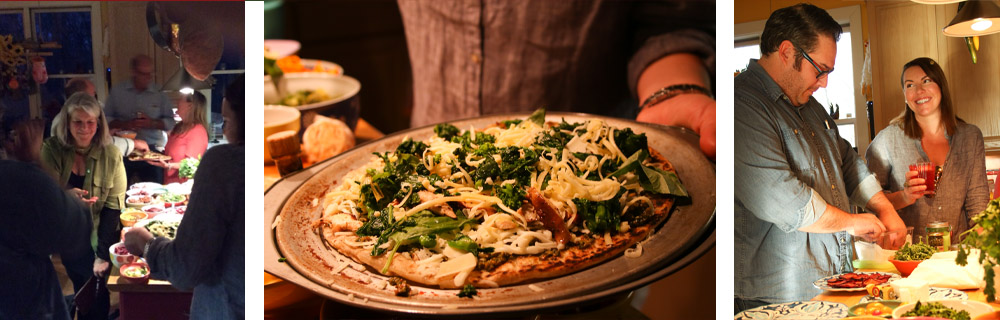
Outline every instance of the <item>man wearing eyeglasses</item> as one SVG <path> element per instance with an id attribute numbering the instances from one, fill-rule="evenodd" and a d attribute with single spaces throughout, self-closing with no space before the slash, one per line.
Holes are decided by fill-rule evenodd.
<path id="1" fill-rule="evenodd" d="M 735 207 L 734 229 L 735 233 L 735 312 L 767 304 L 808 300 L 823 292 L 812 285 L 814 280 L 852 271 L 852 235 L 872 239 L 887 231 L 905 230 L 905 225 L 881 191 L 879 184 L 849 143 L 840 137 L 835 122 L 811 95 L 826 84 L 835 64 L 836 43 L 843 29 L 825 10 L 807 4 L 799 4 L 774 11 L 767 21 L 761 37 L 761 59 L 749 61 L 748 70 L 735 78 L 735 132 Z M 864 206 L 872 213 L 851 214 L 853 206 Z M 902 236 L 892 238 L 889 245 L 894 247 L 902 243 Z"/>
<path id="2" fill-rule="evenodd" d="M 151 150 L 162 151 L 166 141 L 166 132 L 171 130 L 175 124 L 172 100 L 153 82 L 154 68 L 152 59 L 148 56 L 140 54 L 131 59 L 130 66 L 132 77 L 127 81 L 121 82 L 114 86 L 105 105 L 105 111 L 111 128 L 137 131 L 136 139 L 145 140 Z M 147 182 L 162 182 L 162 169 L 142 162 L 126 162 L 126 170 L 129 175 L 130 185 L 136 179 Z"/>

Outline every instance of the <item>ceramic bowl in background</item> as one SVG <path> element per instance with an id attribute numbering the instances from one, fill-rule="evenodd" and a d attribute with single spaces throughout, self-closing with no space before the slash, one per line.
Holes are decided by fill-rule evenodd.
<path id="1" fill-rule="evenodd" d="M 140 259 L 135 262 L 125 264 L 119 267 L 120 278 L 127 283 L 134 284 L 146 284 L 149 280 L 149 274 L 150 272 L 147 264 Z"/>
<path id="2" fill-rule="evenodd" d="M 890 300 L 879 300 L 877 301 L 864 302 L 853 305 L 849 309 L 849 315 L 854 316 L 873 316 L 881 318 L 890 318 L 893 310 L 901 305 L 902 301 Z M 877 305 L 883 306 L 887 307 L 887 311 L 876 314 L 872 314 L 872 310 Z"/>
<path id="3" fill-rule="evenodd" d="M 269 55 L 276 59 L 292 55 L 297 53 L 301 47 L 301 45 L 299 41 L 287 39 L 266 39 L 264 42 L 264 46 L 269 53 Z"/>
<path id="4" fill-rule="evenodd" d="M 908 277 L 920 263 L 925 260 L 902 261 L 896 260 L 889 260 L 900 273 L 903 277 Z"/>
<path id="5" fill-rule="evenodd" d="M 125 247 L 124 242 L 119 242 L 109 247 L 109 252 L 111 259 L 112 263 L 115 268 L 119 268 L 123 265 L 130 263 L 135 262 L 138 257 L 129 253 Z"/>
<path id="6" fill-rule="evenodd" d="M 134 225 L 139 220 L 148 218 L 148 214 L 146 212 L 132 208 L 126 208 L 120 215 L 120 219 L 122 226 L 126 227 L 130 227 Z"/>
<path id="7" fill-rule="evenodd" d="M 303 90 L 313 90 L 322 89 L 330 95 L 331 99 L 319 102 L 293 107 L 301 111 L 303 119 L 307 118 L 309 113 L 314 113 L 325 116 L 338 119 L 344 122 L 354 131 L 359 116 L 360 106 L 359 93 L 361 89 L 361 83 L 353 77 L 324 73 L 310 72 L 308 73 L 291 73 L 283 76 L 282 85 L 285 93 L 289 94 Z M 264 104 L 279 104 L 283 98 L 279 95 L 270 78 L 265 77 L 264 92 Z"/>

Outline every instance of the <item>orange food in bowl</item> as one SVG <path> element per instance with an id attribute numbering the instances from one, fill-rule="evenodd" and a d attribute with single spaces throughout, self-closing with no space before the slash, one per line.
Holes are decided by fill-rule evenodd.
<path id="1" fill-rule="evenodd" d="M 148 218 L 148 216 L 145 212 L 141 211 L 131 210 L 126 210 L 120 215 L 120 219 L 122 226 L 127 227 L 132 227 L 137 221 Z"/>

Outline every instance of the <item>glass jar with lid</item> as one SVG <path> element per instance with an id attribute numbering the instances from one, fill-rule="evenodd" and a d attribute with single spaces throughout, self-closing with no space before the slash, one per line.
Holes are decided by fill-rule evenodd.
<path id="1" fill-rule="evenodd" d="M 928 244 L 931 246 L 936 248 L 939 252 L 949 250 L 951 243 L 951 227 L 949 223 L 944 221 L 933 221 L 927 225 L 926 229 Z"/>

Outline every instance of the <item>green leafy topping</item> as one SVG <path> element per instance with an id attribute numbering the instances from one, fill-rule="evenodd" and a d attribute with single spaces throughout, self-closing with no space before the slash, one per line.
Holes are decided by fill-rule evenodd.
<path id="1" fill-rule="evenodd" d="M 510 128 L 511 126 L 515 126 L 521 123 L 523 121 L 519 119 L 514 119 L 516 120 L 505 120 L 500 122 L 502 127 L 506 129 L 506 128 Z"/>
<path id="2" fill-rule="evenodd" d="M 472 297 L 477 295 L 478 293 L 476 289 L 473 285 L 469 284 L 466 284 L 460 291 L 457 295 L 459 297 L 472 298 Z"/>
<path id="3" fill-rule="evenodd" d="M 901 316 L 905 317 L 916 316 L 943 318 L 955 320 L 972 320 L 969 312 L 964 310 L 960 311 L 949 308 L 938 302 L 925 303 L 920 301 L 918 301 L 912 310 L 908 311 Z"/>
<path id="4" fill-rule="evenodd" d="M 533 122 L 539 126 L 544 126 L 545 118 L 545 113 L 546 111 L 544 107 L 538 109 L 531 114 L 527 119 L 529 121 Z"/>
<path id="5" fill-rule="evenodd" d="M 459 230 L 463 225 L 477 223 L 472 219 L 468 219 L 462 212 L 456 212 L 457 218 L 453 219 L 445 216 L 435 216 L 430 211 L 424 210 L 396 223 L 393 228 L 389 229 L 392 233 L 387 236 L 387 240 L 393 240 L 395 244 L 389 252 L 387 261 L 381 272 L 386 274 L 395 254 L 401 246 L 410 245 L 419 242 L 421 236 L 434 234 L 436 235 L 448 232 L 454 232 Z M 384 252 L 385 248 L 375 253 L 384 242 L 381 236 L 373 249 L 372 256 L 376 256 Z"/>
<path id="6" fill-rule="evenodd" d="M 475 255 L 478 255 L 479 247 L 475 241 L 469 237 L 463 234 L 464 235 L 460 235 L 453 240 L 447 242 L 448 246 L 457 249 L 472 253 Z"/>
<path id="7" fill-rule="evenodd" d="M 577 208 L 577 213 L 583 217 L 584 226 L 594 233 L 601 233 L 619 230 L 621 218 L 622 207 L 618 199 L 625 192 L 625 188 L 621 188 L 616 196 L 608 200 L 602 201 L 594 201 L 578 198 L 573 201 Z"/>
<path id="8" fill-rule="evenodd" d="M 676 196 L 682 198 L 688 198 L 689 196 L 676 174 L 659 169 L 645 166 L 641 163 L 649 156 L 645 148 L 632 154 L 624 163 L 620 168 L 611 174 L 613 176 L 620 176 L 631 171 L 639 178 L 640 186 L 646 191 L 662 194 Z"/>
<path id="9" fill-rule="evenodd" d="M 282 257 L 283 258 L 279 258 L 278 261 L 278 262 L 283 263 L 284 263 L 288 260 L 287 259 Z"/>
<path id="10" fill-rule="evenodd" d="M 428 146 L 428 145 L 424 143 L 419 141 L 415 141 L 411 139 L 406 139 L 397 147 L 396 152 L 399 153 L 411 154 L 412 155 L 421 156 Z"/>
<path id="11" fill-rule="evenodd" d="M 529 184 L 531 173 L 536 171 L 535 165 L 538 161 L 539 156 L 537 152 L 531 149 L 514 147 L 507 147 L 501 152 L 500 181 L 513 179 L 516 180 L 518 185 L 524 186 Z M 523 158 L 521 155 L 522 151 L 524 154 Z"/>
<path id="12" fill-rule="evenodd" d="M 505 184 L 498 188 L 493 188 L 494 195 L 500 199 L 504 205 L 513 210 L 519 210 L 523 201 L 526 200 L 526 192 L 524 188 L 515 184 Z"/>
<path id="13" fill-rule="evenodd" d="M 460 131 L 458 128 L 450 124 L 445 123 L 436 125 L 433 131 L 438 136 L 449 142 L 452 137 L 459 135 Z"/>
<path id="14" fill-rule="evenodd" d="M 435 234 L 428 234 L 424 235 L 419 236 L 419 242 L 422 247 L 427 248 L 432 248 L 437 246 L 437 242 L 436 238 L 437 238 Z"/>
<path id="15" fill-rule="evenodd" d="M 648 146 L 647 139 L 644 133 L 642 134 L 634 134 L 630 127 L 623 130 L 615 130 L 614 135 L 614 140 L 620 151 L 625 155 L 629 155 L 641 150 L 648 150 Z"/>
<path id="16" fill-rule="evenodd" d="M 895 253 L 894 260 L 903 261 L 912 261 L 929 259 L 937 250 L 933 247 L 924 243 L 920 243 L 916 244 L 905 244 Z"/>

